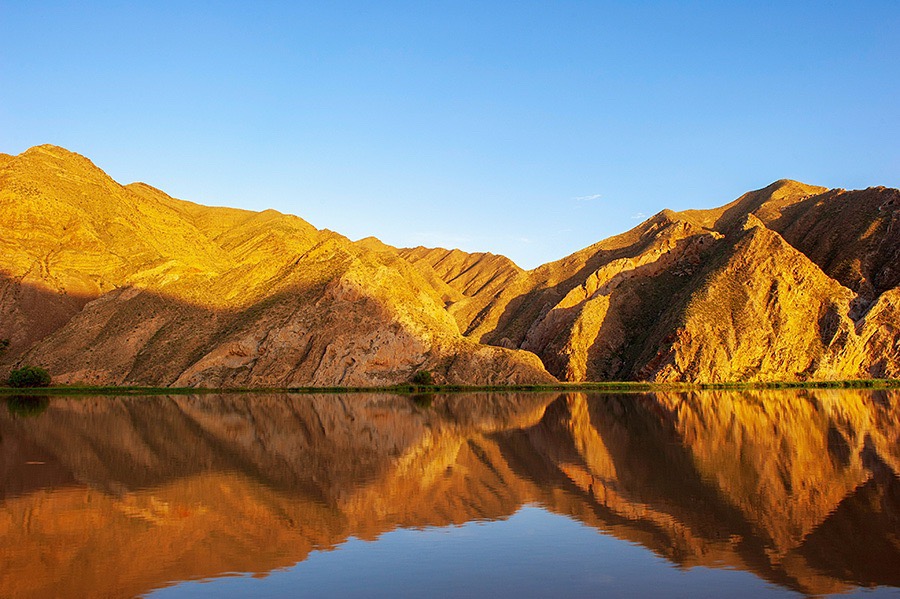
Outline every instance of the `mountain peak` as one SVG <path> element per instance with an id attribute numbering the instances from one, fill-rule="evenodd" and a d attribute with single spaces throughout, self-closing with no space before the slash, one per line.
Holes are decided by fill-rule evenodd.
<path id="1" fill-rule="evenodd" d="M 812 185 L 790 179 L 780 179 L 763 188 L 756 191 L 762 195 L 767 195 L 773 200 L 778 200 L 787 197 L 804 195 L 808 196 L 823 193 L 829 189 L 825 187 Z"/>
<path id="2" fill-rule="evenodd" d="M 687 210 L 677 213 L 680 217 L 704 227 L 722 232 L 741 225 L 747 215 L 752 214 L 766 224 L 780 217 L 783 209 L 807 198 L 828 191 L 826 187 L 811 185 L 789 179 L 779 179 L 765 187 L 745 193 L 733 201 L 718 208 L 698 210 Z"/>
<path id="3" fill-rule="evenodd" d="M 65 173 L 65 178 L 77 177 L 83 179 L 90 179 L 107 185 L 112 184 L 118 186 L 108 175 L 88 158 L 80 154 L 52 144 L 45 144 L 32 147 L 17 155 L 5 161 L 5 165 L 22 175 L 35 181 L 51 179 L 55 176 Z"/>
<path id="4" fill-rule="evenodd" d="M 47 157 L 58 160 L 86 162 L 97 168 L 87 157 L 62 147 L 51 144 L 41 144 L 29 148 L 20 154 L 19 157 Z"/>

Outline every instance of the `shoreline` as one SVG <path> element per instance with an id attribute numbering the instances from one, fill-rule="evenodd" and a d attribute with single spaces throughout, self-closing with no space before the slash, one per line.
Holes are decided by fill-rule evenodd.
<path id="1" fill-rule="evenodd" d="M 589 383 L 564 383 L 545 385 L 401 385 L 370 387 L 243 387 L 221 388 L 187 387 L 101 386 L 59 386 L 22 388 L 0 387 L 0 396 L 27 395 L 179 395 L 248 393 L 259 394 L 326 394 L 349 393 L 387 393 L 402 394 L 494 392 L 584 392 L 607 393 L 678 392 L 716 390 L 735 390 L 846 389 L 866 389 L 871 390 L 900 389 L 900 379 L 860 379 L 854 380 L 700 383 L 593 382 Z"/>

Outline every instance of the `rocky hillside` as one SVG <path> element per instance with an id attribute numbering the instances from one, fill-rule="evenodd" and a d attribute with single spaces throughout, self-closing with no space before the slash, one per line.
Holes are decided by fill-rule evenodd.
<path id="1" fill-rule="evenodd" d="M 14 157 L 0 154 L 0 338 L 11 342 L 0 356 L 0 373 L 23 362 L 46 366 L 58 382 L 206 386 L 382 385 L 404 382 L 420 369 L 432 370 L 440 382 L 489 384 L 608 380 L 636 380 L 697 382 L 900 377 L 900 190 L 880 188 L 844 192 L 782 180 L 716 209 L 660 213 L 627 232 L 527 272 L 503 256 L 432 248 L 396 249 L 370 237 L 356 242 L 288 215 L 201 206 L 173 198 L 143 183 L 119 185 L 84 157 L 53 146 L 39 146 Z"/>
<path id="2" fill-rule="evenodd" d="M 0 161 L 0 339 L 11 340 L 2 358 L 8 366 L 25 362 L 47 366 L 57 382 L 198 386 L 384 385 L 407 381 L 418 369 L 432 370 L 440 381 L 474 384 L 553 381 L 532 353 L 481 345 L 462 336 L 435 288 L 408 262 L 396 254 L 376 251 L 327 230 L 320 231 L 298 218 L 268 210 L 260 213 L 224 208 L 211 208 L 177 200 L 145 184 L 119 185 L 85 158 L 54 146 L 40 146 Z"/>
<path id="3" fill-rule="evenodd" d="M 498 267 L 495 272 L 504 285 L 465 296 L 463 309 L 452 310 L 462 330 L 479 342 L 536 352 L 551 373 L 566 381 L 635 380 L 698 382 L 900 377 L 900 194 L 897 189 L 873 188 L 862 191 L 828 190 L 791 181 L 779 181 L 714 210 L 675 212 L 664 210 L 632 230 L 589 247 L 563 259 L 527 272 Z M 456 272 L 440 270 L 441 257 L 418 248 L 412 255 L 428 257 L 445 284 L 453 282 Z M 447 258 L 465 265 L 466 258 L 450 251 Z M 491 280 L 491 271 L 477 273 L 482 280 Z"/>

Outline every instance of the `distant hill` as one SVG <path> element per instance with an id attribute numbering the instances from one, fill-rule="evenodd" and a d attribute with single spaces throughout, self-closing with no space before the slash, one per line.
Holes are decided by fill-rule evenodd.
<path id="1" fill-rule="evenodd" d="M 431 370 L 439 382 L 470 384 L 540 383 L 554 381 L 636 380 L 696 382 L 900 377 L 900 191 L 894 189 L 830 190 L 783 179 L 714 210 L 663 211 L 633 229 L 528 272 L 502 256 L 432 248 L 395 249 L 371 237 L 355 242 L 289 215 L 203 206 L 176 199 L 144 183 L 120 186 L 86 158 L 55 146 L 38 146 L 16 156 L 0 156 L 0 339 L 10 339 L 0 371 L 25 363 L 47 366 L 57 382 L 198 386 L 368 386 L 406 382 L 419 370 Z"/>

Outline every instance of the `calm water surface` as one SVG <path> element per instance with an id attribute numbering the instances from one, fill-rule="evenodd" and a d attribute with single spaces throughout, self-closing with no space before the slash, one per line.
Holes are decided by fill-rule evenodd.
<path id="1" fill-rule="evenodd" d="M 900 392 L 816 391 L 602 395 L 581 394 L 327 395 L 213 395 L 150 397 L 2 398 L 0 421 L 0 597 L 68 597 L 503 596 L 734 597 L 829 595 L 900 596 Z"/>

